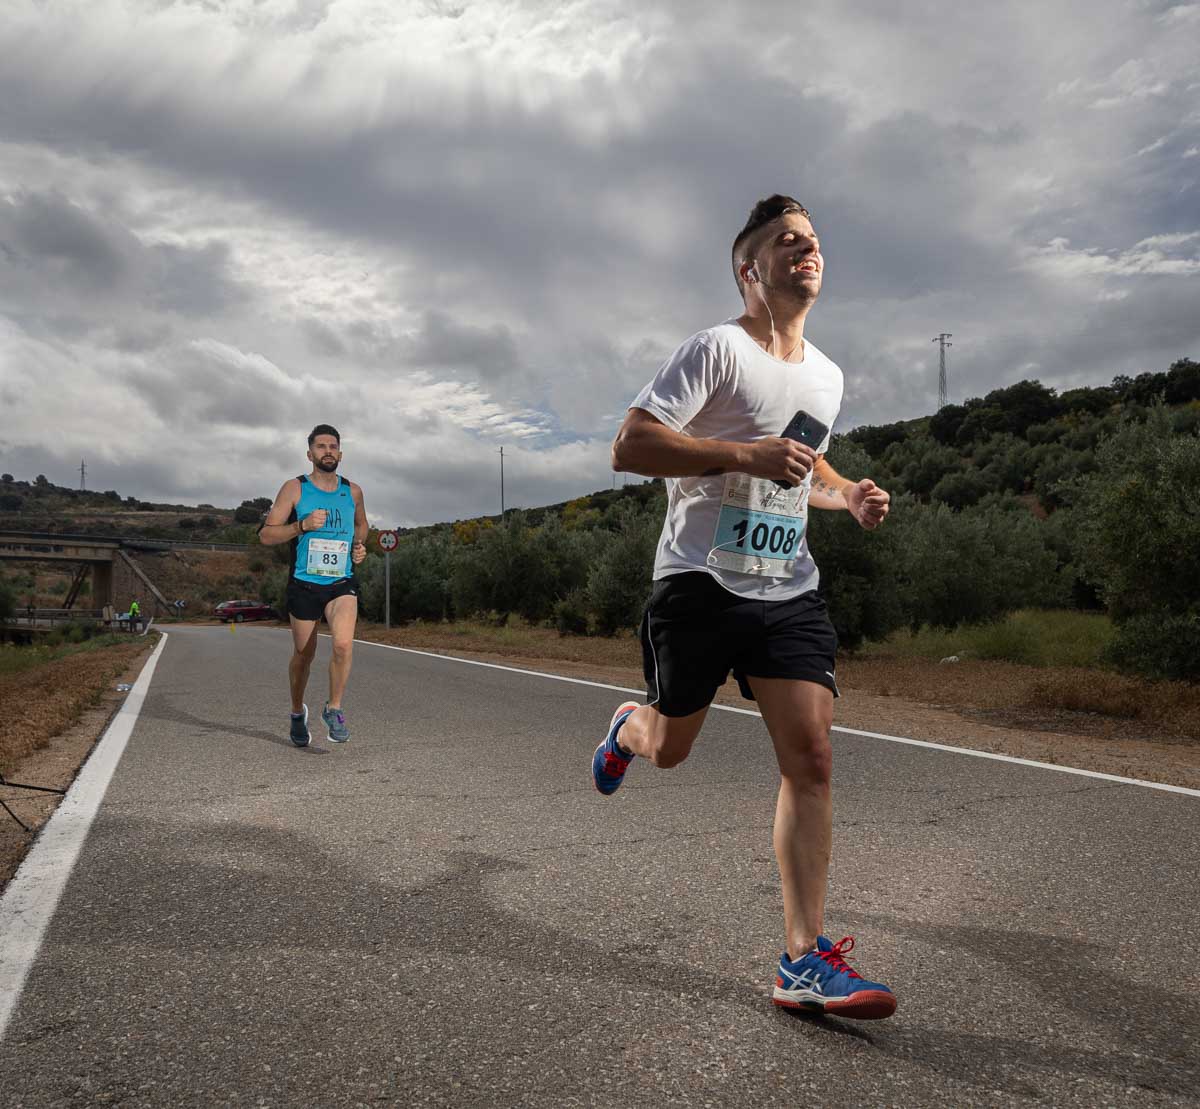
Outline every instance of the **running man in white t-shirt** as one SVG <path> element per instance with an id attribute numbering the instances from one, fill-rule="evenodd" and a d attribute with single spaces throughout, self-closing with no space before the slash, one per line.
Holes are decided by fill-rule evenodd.
<path id="1" fill-rule="evenodd" d="M 635 755 L 666 769 L 688 756 L 716 692 L 732 670 L 746 699 L 756 700 L 773 742 L 782 778 L 774 825 L 774 844 L 781 875 L 787 941 L 772 993 L 776 1004 L 866 1019 L 891 1016 L 897 1003 L 887 986 L 861 978 L 844 960 L 854 942 L 849 936 L 834 945 L 822 932 L 832 833 L 830 732 L 834 703 L 836 635 L 817 591 L 819 574 L 806 540 L 808 507 L 847 511 L 867 530 L 879 527 L 889 511 L 889 495 L 871 480 L 849 481 L 838 475 L 824 458 L 843 395 L 842 371 L 803 336 L 805 320 L 821 289 L 824 261 L 808 212 L 793 198 L 776 195 L 758 203 L 733 244 L 733 268 L 746 307 L 742 315 L 690 337 L 634 400 L 613 445 L 613 469 L 667 479 L 668 507 L 655 562 L 653 588 L 641 629 L 649 704 L 623 703 L 592 759 L 593 778 L 601 794 L 615 793 Z"/>

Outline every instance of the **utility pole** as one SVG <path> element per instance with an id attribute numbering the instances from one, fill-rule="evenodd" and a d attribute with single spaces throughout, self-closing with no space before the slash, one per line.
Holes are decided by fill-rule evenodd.
<path id="1" fill-rule="evenodd" d="M 500 482 L 501 504 L 501 522 L 503 523 L 505 515 L 505 496 L 504 473 L 504 450 L 502 446 L 499 448 L 500 462 Z"/>
<path id="2" fill-rule="evenodd" d="M 85 461 L 81 459 L 80 472 L 80 489 L 81 491 L 86 489 L 86 468 Z"/>
<path id="3" fill-rule="evenodd" d="M 939 370 L 938 403 L 937 407 L 939 411 L 946 406 L 947 402 L 946 348 L 953 345 L 948 340 L 952 337 L 952 333 L 942 333 L 930 341 L 939 343 L 940 347 L 939 354 Z"/>

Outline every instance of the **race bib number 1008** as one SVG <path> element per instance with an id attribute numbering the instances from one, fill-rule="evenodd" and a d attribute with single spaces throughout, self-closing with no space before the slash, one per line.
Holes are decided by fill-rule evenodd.
<path id="1" fill-rule="evenodd" d="M 349 549 L 349 541 L 310 538 L 308 547 L 307 572 L 310 576 L 337 578 L 346 577 Z"/>
<path id="2" fill-rule="evenodd" d="M 793 576 L 797 552 L 806 527 L 808 486 L 780 488 L 772 481 L 743 474 L 729 474 L 726 479 L 720 512 L 708 561 L 709 565 L 736 572 L 771 577 L 786 578 Z"/>

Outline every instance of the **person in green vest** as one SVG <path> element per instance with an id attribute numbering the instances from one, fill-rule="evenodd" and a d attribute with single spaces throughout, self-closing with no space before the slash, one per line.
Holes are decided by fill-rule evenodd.
<path id="1" fill-rule="evenodd" d="M 136 598 L 131 601 L 129 612 L 129 623 L 131 631 L 135 631 L 140 622 L 140 607 Z"/>

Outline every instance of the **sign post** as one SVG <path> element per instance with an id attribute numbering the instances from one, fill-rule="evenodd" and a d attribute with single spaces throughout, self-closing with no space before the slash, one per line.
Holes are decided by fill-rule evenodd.
<path id="1" fill-rule="evenodd" d="M 396 547 L 398 543 L 397 533 L 393 530 L 384 530 L 379 532 L 377 542 L 384 554 L 385 564 L 385 628 L 390 631 L 390 554 Z"/>

